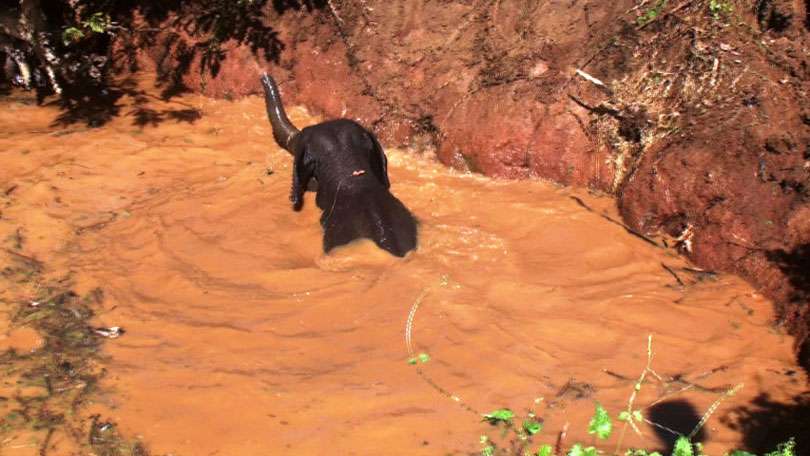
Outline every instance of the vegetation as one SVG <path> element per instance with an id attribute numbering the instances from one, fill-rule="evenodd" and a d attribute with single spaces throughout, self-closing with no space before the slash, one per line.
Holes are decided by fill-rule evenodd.
<path id="1" fill-rule="evenodd" d="M 631 456 L 662 456 L 661 452 L 638 448 L 625 448 L 622 443 L 628 427 L 640 435 L 639 425 L 645 423 L 675 432 L 650 420 L 644 413 L 643 409 L 636 408 L 635 401 L 648 375 L 661 378 L 652 368 L 653 353 L 652 348 L 652 336 L 648 336 L 647 348 L 647 364 L 634 385 L 627 402 L 627 407 L 617 415 L 616 420 L 622 424 L 613 452 L 606 452 L 596 445 L 598 441 L 604 444 L 614 435 L 614 422 L 607 410 L 598 401 L 586 431 L 597 440 L 588 446 L 580 442 L 572 443 L 566 451 L 562 446 L 562 438 L 558 439 L 555 445 L 548 443 L 535 443 L 544 427 L 542 418 L 531 408 L 521 419 L 508 407 L 481 414 L 482 421 L 501 431 L 496 439 L 488 435 L 480 435 L 480 456 L 550 456 L 555 455 L 578 456 L 596 456 L 604 454 Z M 671 456 L 705 456 L 701 443 L 693 440 L 724 400 L 734 395 L 744 385 L 740 384 L 726 391 L 711 405 L 688 435 L 679 434 L 671 450 Z M 475 411 L 459 398 L 441 387 L 419 370 L 419 374 L 430 386 L 470 411 Z M 796 441 L 791 439 L 763 456 L 795 456 Z M 414 314 L 426 293 L 424 290 L 411 310 L 406 328 L 406 337 L 409 351 L 412 352 L 411 341 Z M 426 353 L 408 359 L 409 364 L 416 365 L 428 362 L 430 358 Z M 755 454 L 740 450 L 733 450 L 725 456 L 756 456 Z M 442 278 L 442 286 L 447 285 L 447 278 Z M 499 447 L 498 441 L 506 443 Z"/>
<path id="2" fill-rule="evenodd" d="M 711 14 L 714 19 L 719 21 L 724 17 L 730 15 L 733 11 L 733 6 L 729 2 L 721 0 L 709 0 L 709 9 Z"/>
<path id="3" fill-rule="evenodd" d="M 137 0 L 125 2 L 101 0 L 13 0 L 19 4 L 3 14 L 2 19 L 16 24 L 31 24 L 28 30 L 20 30 L 20 37 L 30 34 L 44 38 L 35 42 L 16 39 L 15 44 L 31 64 L 39 101 L 57 92 L 65 114 L 58 123 L 84 122 L 91 126 L 100 126 L 118 113 L 117 100 L 124 94 L 138 96 L 130 84 L 116 80 L 115 75 L 139 70 L 139 52 L 160 47 L 164 55 L 158 66 L 158 81 L 164 88 L 163 97 L 168 98 L 186 90 L 182 80 L 192 71 L 197 71 L 203 79 L 209 75 L 216 76 L 226 58 L 225 45 L 230 42 L 247 45 L 253 53 L 269 61 L 277 61 L 283 46 L 275 29 L 265 23 L 266 12 L 271 8 L 280 13 L 290 8 L 311 10 L 321 7 L 317 0 L 203 0 L 194 2 Z M 42 76 L 53 73 L 53 81 Z M 14 80 L 14 75 L 5 75 L 5 79 Z M 48 62 L 43 58 L 45 54 L 52 56 Z"/>
<path id="4" fill-rule="evenodd" d="M 482 420 L 501 430 L 501 437 L 511 437 L 508 448 L 499 448 L 493 439 L 483 434 L 480 439 L 482 445 L 481 456 L 507 455 L 522 456 L 549 456 L 553 454 L 572 456 L 595 456 L 606 453 L 593 444 L 589 446 L 579 442 L 574 443 L 565 451 L 557 445 L 553 446 L 547 443 L 536 446 L 533 441 L 542 428 L 542 423 L 532 411 L 528 413 L 521 426 L 515 426 L 515 414 L 510 409 L 500 409 L 484 415 Z M 596 402 L 595 411 L 588 425 L 588 433 L 595 436 L 598 441 L 606 443 L 613 433 L 613 421 L 608 413 L 600 404 Z M 704 456 L 702 445 L 691 440 L 705 422 L 704 418 L 690 435 L 679 435 L 671 451 L 671 456 Z M 657 451 L 634 448 L 623 449 L 621 445 L 623 431 L 619 437 L 615 450 L 610 454 L 630 456 L 663 456 Z M 638 432 L 635 422 L 649 421 L 643 417 L 640 411 L 636 411 L 629 417 L 622 411 L 617 421 L 624 422 L 623 432 L 628 425 Z M 774 451 L 763 456 L 794 456 L 795 440 L 791 440 L 781 445 Z M 757 455 L 736 449 L 725 456 L 755 456 Z M 639 384 L 635 384 L 634 392 L 638 391 Z M 707 411 L 706 419 L 712 414 Z"/>
<path id="5" fill-rule="evenodd" d="M 37 448 L 40 455 L 65 454 L 69 451 L 64 445 L 85 453 L 109 456 L 147 456 L 148 452 L 140 442 L 127 440 L 117 431 L 114 423 L 103 421 L 99 415 L 88 416 L 84 410 L 97 390 L 99 381 L 105 373 L 101 351 L 104 338 L 120 334 L 120 329 L 95 328 L 89 323 L 94 315 L 94 308 L 103 300 L 103 293 L 99 289 L 81 297 L 70 290 L 68 280 L 59 280 L 46 283 L 43 277 L 43 265 L 36 260 L 9 249 L 11 263 L 0 272 L 0 283 L 5 291 L 0 292 L 0 310 L 10 315 L 13 328 L 33 328 L 42 340 L 41 348 L 21 354 L 12 349 L 0 353 L 0 370 L 2 374 L 0 385 L 0 442 L 21 441 L 25 445 Z M 8 290 L 38 289 L 33 299 L 12 295 Z M 60 436 L 60 448 L 54 448 L 54 441 Z"/>
<path id="6" fill-rule="evenodd" d="M 649 8 L 641 15 L 637 19 L 637 24 L 642 27 L 656 20 L 661 14 L 664 9 L 668 4 L 668 0 L 656 0 L 654 4 Z"/>
<path id="7" fill-rule="evenodd" d="M 532 445 L 535 437 L 542 429 L 542 423 L 530 412 L 521 427 L 515 426 L 515 414 L 510 409 L 500 409 L 484 415 L 484 421 L 501 430 L 502 436 L 512 436 L 510 446 L 506 448 L 499 448 L 489 436 L 482 435 L 480 439 L 482 447 L 480 454 L 484 456 L 509 455 L 522 456 L 550 456 L 554 454 L 564 454 L 568 456 L 595 456 L 606 453 L 595 446 L 586 446 L 581 443 L 573 443 L 566 452 L 547 443 L 536 446 Z M 597 403 L 595 412 L 589 423 L 588 433 L 593 435 L 600 441 L 606 441 L 612 436 L 613 422 L 605 409 Z M 701 444 L 692 442 L 689 436 L 678 436 L 671 453 L 672 456 L 704 456 Z M 794 456 L 796 443 L 792 438 L 764 456 Z M 628 456 L 662 456 L 660 452 L 633 448 L 625 449 L 623 453 L 618 448 L 612 454 Z M 736 449 L 725 456 L 757 456 L 752 453 Z"/>

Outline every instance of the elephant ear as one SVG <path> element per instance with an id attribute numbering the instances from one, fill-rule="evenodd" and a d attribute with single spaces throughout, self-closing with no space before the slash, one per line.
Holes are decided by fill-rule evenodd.
<path id="1" fill-rule="evenodd" d="M 380 144 L 377 139 L 373 134 L 369 133 L 369 136 L 373 144 L 373 149 L 370 158 L 370 163 L 371 171 L 376 175 L 379 180 L 386 188 L 390 188 L 390 183 L 387 172 L 387 158 Z"/>
<path id="2" fill-rule="evenodd" d="M 310 181 L 314 174 L 315 166 L 315 161 L 309 152 L 307 147 L 303 146 L 295 149 L 293 172 L 293 176 L 290 200 L 293 204 L 293 209 L 297 211 L 301 210 L 303 203 L 303 197 Z"/>

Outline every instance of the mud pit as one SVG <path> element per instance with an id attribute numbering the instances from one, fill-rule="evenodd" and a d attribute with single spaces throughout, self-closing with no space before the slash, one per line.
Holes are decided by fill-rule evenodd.
<path id="1" fill-rule="evenodd" d="M 126 335 L 108 344 L 107 395 L 94 407 L 129 435 L 143 438 L 154 454 L 323 454 L 465 454 L 479 449 L 478 436 L 489 430 L 479 419 L 424 383 L 407 362 L 404 332 L 407 315 L 418 295 L 427 292 L 414 321 L 415 348 L 433 358 L 423 369 L 434 381 L 482 412 L 504 407 L 522 411 L 542 396 L 538 412 L 547 422 L 542 441 L 552 443 L 566 423 L 571 423 L 566 443 L 592 440 L 585 432 L 595 399 L 614 415 L 624 408 L 634 380 L 645 365 L 646 334 L 654 334 L 655 370 L 671 383 L 645 386 L 637 403 L 646 405 L 693 382 L 698 385 L 665 400 L 686 401 L 695 409 L 693 421 L 680 426 L 659 417 L 662 423 L 688 434 L 698 418 L 728 387 L 744 382 L 745 388 L 722 406 L 706 426 L 706 452 L 716 455 L 741 444 L 733 410 L 766 393 L 774 401 L 791 401 L 807 382 L 794 366 L 791 338 L 772 329 L 772 305 L 737 277 L 695 275 L 680 257 L 633 236 L 601 214 L 617 219 L 613 200 L 540 182 L 505 182 L 453 172 L 413 153 L 388 150 L 392 190 L 421 220 L 419 250 L 400 261 L 364 242 L 324 257 L 314 195 L 308 194 L 303 212 L 292 212 L 288 199 L 291 158 L 275 146 L 258 97 L 231 102 L 188 96 L 166 103 L 150 99 L 151 122 L 141 128 L 144 105 L 136 108 L 124 97 L 122 115 L 100 130 L 50 128 L 58 112 L 28 105 L 12 97 L 0 101 L 2 212 L 0 236 L 18 239 L 26 253 L 75 278 L 80 294 L 101 286 L 106 296 L 97 324 L 124 326 Z M 662 448 L 650 426 L 644 438 L 630 437 L 626 445 Z M 294 109 L 291 120 L 301 126 L 317 121 Z"/>

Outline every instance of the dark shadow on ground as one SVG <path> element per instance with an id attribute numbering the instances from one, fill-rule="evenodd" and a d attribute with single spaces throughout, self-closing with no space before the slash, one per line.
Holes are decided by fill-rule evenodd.
<path id="1" fill-rule="evenodd" d="M 70 86 L 65 88 L 61 98 L 57 102 L 62 112 L 53 122 L 53 126 L 66 126 L 79 123 L 84 123 L 90 127 L 100 127 L 119 114 L 120 110 L 119 99 L 126 93 L 122 90 L 114 87 L 94 88 Z"/>
<path id="2" fill-rule="evenodd" d="M 11 93 L 11 81 L 9 77 L 6 73 L 5 69 L 0 67 L 0 96 L 4 96 Z M 6 54 L 0 50 L 0 66 L 3 66 L 6 61 Z"/>
<path id="3" fill-rule="evenodd" d="M 787 275 L 791 284 L 795 288 L 794 297 L 796 299 L 810 300 L 810 244 L 802 244 L 791 251 L 775 250 L 768 253 L 768 258 L 777 264 L 782 271 Z"/>
<path id="4" fill-rule="evenodd" d="M 664 401 L 654 405 L 647 410 L 647 417 L 653 422 L 664 427 L 655 427 L 653 428 L 659 440 L 664 447 L 659 451 L 663 454 L 672 454 L 673 449 L 676 441 L 680 435 L 689 435 L 700 421 L 701 417 L 697 410 L 689 401 L 681 399 Z M 705 428 L 701 428 L 692 439 L 692 443 L 703 443 L 706 439 Z"/>
<path id="5" fill-rule="evenodd" d="M 235 45 L 245 46 L 256 56 L 269 62 L 277 62 L 285 46 L 269 18 L 290 10 L 312 12 L 327 7 L 327 0 L 203 0 L 192 2 L 177 0 L 150 1 L 146 0 L 124 0 L 109 2 L 55 0 L 43 13 L 51 42 L 62 64 L 58 69 L 60 82 L 64 90 L 58 105 L 63 111 L 53 124 L 61 126 L 80 123 L 97 128 L 121 114 L 121 97 L 139 95 L 117 81 L 116 75 L 139 71 L 139 59 L 146 51 L 157 62 L 159 86 L 162 100 L 168 100 L 189 90 L 183 82 L 192 70 L 206 77 L 217 77 L 226 58 L 228 46 Z M 105 33 L 88 34 L 76 42 L 63 43 L 62 30 L 75 25 L 75 13 L 71 4 L 108 14 L 115 27 L 115 38 Z M 178 110 L 154 111 L 142 105 L 134 112 L 137 125 L 156 125 L 164 121 L 195 122 L 200 116 L 200 112 L 192 108 Z M 4 87 L 0 76 L 0 94 Z"/>
<path id="6" fill-rule="evenodd" d="M 757 454 L 764 454 L 775 450 L 779 444 L 784 443 L 791 438 L 796 438 L 796 448 L 794 454 L 806 456 L 810 454 L 810 390 L 797 397 L 790 403 L 784 403 L 773 400 L 766 394 L 760 395 L 749 405 L 737 408 L 724 421 L 734 429 L 739 430 L 744 438 L 744 449 Z"/>
<path id="7" fill-rule="evenodd" d="M 164 102 L 161 98 L 154 97 L 138 87 L 137 83 L 129 77 L 118 81 L 115 87 L 97 87 L 93 92 L 74 91 L 66 92 L 58 102 L 62 112 L 54 121 L 52 126 L 64 127 L 78 123 L 84 123 L 90 127 L 97 127 L 103 125 L 116 116 L 120 115 L 122 106 L 120 100 L 126 96 L 131 98 L 133 108 L 125 113 L 133 117 L 133 124 L 139 127 L 156 126 L 165 121 L 193 123 L 202 118 L 202 113 L 197 109 L 188 105 L 180 108 L 156 109 L 150 106 L 151 102 Z"/>
<path id="8" fill-rule="evenodd" d="M 776 264 L 787 277 L 792 288 L 792 292 L 790 298 L 791 302 L 798 304 L 796 314 L 779 316 L 788 324 L 801 324 L 809 319 L 804 315 L 810 314 L 810 244 L 803 244 L 790 251 L 780 250 L 774 250 L 767 253 L 768 259 Z M 799 337 L 804 336 L 804 341 L 798 348 L 798 362 L 810 376 L 810 327 L 797 331 Z M 810 434 L 810 424 L 808 424 L 808 434 Z M 792 323 L 795 321 L 800 323 Z"/>

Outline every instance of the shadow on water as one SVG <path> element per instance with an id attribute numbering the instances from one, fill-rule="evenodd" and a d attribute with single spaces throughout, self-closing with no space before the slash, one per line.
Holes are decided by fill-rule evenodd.
<path id="1" fill-rule="evenodd" d="M 787 277 L 792 287 L 792 293 L 790 297 L 792 308 L 788 315 L 782 315 L 788 325 L 801 325 L 805 322 L 810 321 L 810 244 L 803 244 L 790 251 L 776 250 L 768 252 L 768 259 L 776 264 Z M 798 348 L 798 362 L 810 375 L 810 327 L 806 327 L 798 332 L 801 340 L 803 334 L 803 342 Z"/>
<path id="2" fill-rule="evenodd" d="M 7 58 L 6 52 L 0 51 L 0 96 L 4 96 L 10 94 L 12 86 L 10 78 L 6 73 L 5 69 Z"/>
<path id="3" fill-rule="evenodd" d="M 700 421 L 701 417 L 697 410 L 689 401 L 679 399 L 675 400 L 664 401 L 654 405 L 647 410 L 649 419 L 653 422 L 664 427 L 653 427 L 656 435 L 664 447 L 662 454 L 672 454 L 676 440 L 678 439 L 679 435 L 689 435 Z M 695 443 L 703 443 L 706 439 L 705 428 L 701 428 L 691 440 Z"/>
<path id="4" fill-rule="evenodd" d="M 98 87 L 92 92 L 77 90 L 73 87 L 66 91 L 58 102 L 62 112 L 54 121 L 52 125 L 63 127 L 78 123 L 84 123 L 90 127 L 98 127 L 103 125 L 114 117 L 120 114 L 121 108 L 119 101 L 124 95 L 132 98 L 134 108 L 126 114 L 133 116 L 133 124 L 139 127 L 154 126 L 166 121 L 193 123 L 202 117 L 201 111 L 190 106 L 185 108 L 156 110 L 149 106 L 152 97 L 144 91 L 137 88 L 137 84 L 131 79 L 126 79 L 118 82 L 116 86 Z"/>
<path id="5" fill-rule="evenodd" d="M 197 2 L 130 0 L 111 2 L 92 0 L 57 0 L 41 11 L 49 40 L 60 60 L 58 78 L 64 90 L 57 104 L 63 112 L 53 123 L 59 126 L 81 123 L 94 127 L 103 125 L 121 113 L 120 98 L 126 95 L 138 98 L 147 95 L 134 92 L 128 81 L 120 82 L 112 76 L 126 72 L 134 73 L 139 70 L 139 57 L 148 52 L 157 64 L 158 82 L 164 102 L 189 90 L 184 81 L 195 70 L 201 78 L 218 76 L 227 57 L 226 48 L 232 45 L 245 46 L 258 58 L 277 63 L 285 46 L 269 18 L 285 13 L 289 10 L 311 12 L 322 9 L 328 4 L 325 0 L 203 0 Z M 62 30 L 81 24 L 77 20 L 83 10 L 107 14 L 115 26 L 115 38 L 105 33 L 89 33 L 75 43 L 63 43 Z M 141 103 L 135 114 L 137 126 L 155 125 L 167 120 L 194 122 L 201 114 L 194 109 L 162 111 L 150 110 Z M 0 83 L 12 76 L 1 74 Z"/>
<path id="6" fill-rule="evenodd" d="M 810 297 L 810 270 L 810 244 L 802 244 L 791 251 L 777 250 L 768 253 L 768 258 L 777 264 L 783 272 L 787 275 L 790 282 L 794 289 L 794 299 L 807 301 Z"/>
<path id="7" fill-rule="evenodd" d="M 759 396 L 750 403 L 734 409 L 720 420 L 733 429 L 738 430 L 743 437 L 742 449 L 758 454 L 766 454 L 775 450 L 790 439 L 795 439 L 796 445 L 794 455 L 810 455 L 810 390 L 797 397 L 789 403 L 775 401 L 765 394 Z M 702 414 L 688 401 L 679 399 L 659 403 L 648 409 L 648 416 L 651 421 L 662 426 L 653 428 L 663 447 L 660 454 L 672 454 L 678 435 L 689 435 L 702 419 Z M 702 427 L 691 439 L 693 443 L 704 443 L 707 439 L 706 427 Z"/>
<path id="8" fill-rule="evenodd" d="M 740 407 L 734 410 L 729 424 L 745 436 L 744 444 L 747 450 L 757 453 L 764 453 L 772 451 L 792 437 L 796 439 L 795 455 L 810 455 L 810 390 L 787 402 L 780 402 L 765 394 L 759 396 L 748 405 Z M 790 300 L 792 306 L 786 315 L 781 316 L 787 324 L 800 325 L 809 320 L 807 315 L 810 311 L 810 250 L 810 244 L 803 244 L 790 251 L 776 250 L 767 253 L 768 259 L 778 266 L 788 279 L 792 288 Z M 797 332 L 804 335 L 804 342 L 798 347 L 798 362 L 810 375 L 810 327 Z M 787 375 L 792 376 L 798 373 L 788 370 Z"/>
<path id="9" fill-rule="evenodd" d="M 794 398 L 793 403 L 785 403 L 774 400 L 766 394 L 760 395 L 748 405 L 737 408 L 732 413 L 733 418 L 727 420 L 729 425 L 734 429 L 739 430 L 744 437 L 744 445 L 746 450 L 759 454 L 764 454 L 775 450 L 779 444 L 786 442 L 791 438 L 795 438 L 796 446 L 794 454 L 799 455 L 810 455 L 810 390 Z"/>
<path id="10" fill-rule="evenodd" d="M 117 87 L 97 87 L 93 88 L 70 86 L 65 88 L 61 98 L 57 102 L 62 112 L 53 122 L 53 126 L 66 126 L 82 122 L 91 127 L 98 127 L 103 125 L 119 114 L 120 108 L 117 101 L 126 93 Z"/>

